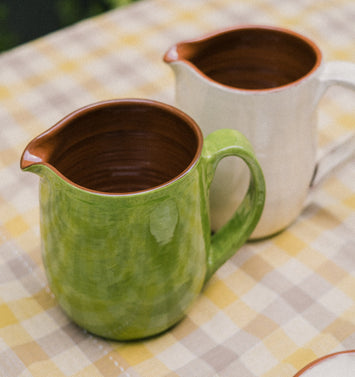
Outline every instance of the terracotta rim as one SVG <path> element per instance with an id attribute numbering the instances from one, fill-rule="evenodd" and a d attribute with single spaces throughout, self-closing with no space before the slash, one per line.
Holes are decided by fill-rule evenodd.
<path id="1" fill-rule="evenodd" d="M 82 190 L 102 195 L 114 196 L 125 196 L 135 194 L 141 194 L 155 190 L 169 185 L 186 175 L 197 163 L 202 153 L 203 141 L 203 136 L 199 127 L 193 119 L 183 112 L 175 107 L 158 101 L 145 99 L 111 99 L 97 102 L 80 108 L 67 115 L 53 126 L 32 140 L 27 146 L 22 155 L 20 165 L 23 170 L 34 165 L 44 165 L 52 170 L 66 182 Z M 47 138 L 51 135 L 52 137 L 57 135 L 71 123 L 75 121 L 79 118 L 102 109 L 106 109 L 127 106 L 136 106 L 138 110 L 144 108 L 164 112 L 174 117 L 188 127 L 196 138 L 196 148 L 193 157 L 183 171 L 172 178 L 158 185 L 137 191 L 111 192 L 103 191 L 89 188 L 79 184 L 68 178 L 49 162 L 45 160 L 53 147 L 49 141 L 49 151 L 40 148 L 40 154 L 30 153 Z"/>
<path id="2" fill-rule="evenodd" d="M 266 25 L 251 25 L 247 24 L 233 27 L 225 28 L 216 31 L 197 38 L 186 40 L 178 43 L 169 49 L 166 53 L 163 58 L 166 63 L 172 63 L 175 61 L 182 61 L 195 71 L 211 84 L 220 87 L 233 91 L 259 93 L 268 93 L 278 91 L 295 86 L 310 77 L 320 66 L 322 62 L 322 53 L 318 46 L 309 38 L 299 33 L 286 28 Z M 218 37 L 226 36 L 237 31 L 246 31 L 248 30 L 261 31 L 263 30 L 281 33 L 298 40 L 302 42 L 312 50 L 316 58 L 313 67 L 308 72 L 297 79 L 284 85 L 267 88 L 250 89 L 231 85 L 227 85 L 211 78 L 203 72 L 187 59 L 183 58 L 178 58 L 179 54 L 178 50 L 180 49 L 182 45 L 188 44 L 192 45 Z"/>
<path id="3" fill-rule="evenodd" d="M 335 357 L 339 355 L 344 354 L 355 353 L 355 350 L 348 350 L 344 351 L 341 351 L 326 355 L 313 361 L 308 364 L 297 373 L 294 377 L 302 377 L 303 373 L 304 373 L 309 369 L 313 367 L 318 364 L 319 364 L 325 360 Z"/>

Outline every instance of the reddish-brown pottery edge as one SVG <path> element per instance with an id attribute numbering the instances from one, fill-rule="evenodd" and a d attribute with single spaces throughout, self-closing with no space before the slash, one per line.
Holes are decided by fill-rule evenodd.
<path id="1" fill-rule="evenodd" d="M 260 25 L 246 24 L 222 28 L 217 30 L 195 38 L 188 39 L 181 41 L 170 47 L 163 57 L 163 61 L 168 64 L 176 62 L 181 62 L 187 65 L 211 84 L 230 90 L 249 93 L 270 93 L 288 88 L 298 84 L 306 79 L 319 69 L 323 60 L 322 52 L 313 40 L 302 34 L 287 28 L 269 25 Z M 273 88 L 259 89 L 246 89 L 223 84 L 212 79 L 207 75 L 206 75 L 192 63 L 189 60 L 188 56 L 192 56 L 198 44 L 212 40 L 213 38 L 225 36 L 231 33 L 244 30 L 262 30 L 278 32 L 286 34 L 300 40 L 311 48 L 316 56 L 316 62 L 311 70 L 305 75 L 296 80 L 284 85 Z"/>
<path id="2" fill-rule="evenodd" d="M 109 195 L 128 195 L 135 194 L 136 192 L 112 193 L 103 192 L 85 187 L 78 184 L 69 179 L 48 161 L 48 157 L 56 147 L 56 141 L 55 139 L 67 125 L 80 117 L 86 115 L 99 109 L 109 108 L 113 106 L 127 105 L 136 106 L 146 106 L 162 110 L 170 113 L 188 125 L 194 133 L 198 142 L 195 155 L 188 166 L 179 174 L 158 187 L 170 184 L 187 174 L 197 162 L 202 153 L 203 139 L 202 133 L 199 127 L 193 119 L 185 113 L 174 106 L 154 100 L 137 98 L 125 98 L 123 99 L 114 99 L 104 100 L 89 104 L 73 111 L 64 117 L 51 127 L 37 136 L 27 144 L 21 156 L 20 163 L 20 168 L 24 170 L 28 169 L 35 165 L 42 165 L 47 167 L 69 184 L 77 187 L 82 190 L 98 194 Z M 157 188 L 156 186 L 146 190 L 140 190 L 137 192 L 141 193 Z"/>
<path id="3" fill-rule="evenodd" d="M 304 367 L 298 372 L 293 376 L 296 377 L 302 377 L 302 376 L 305 372 L 311 368 L 327 359 L 329 359 L 337 356 L 343 354 L 355 353 L 355 350 L 344 350 L 346 351 L 341 351 L 329 354 L 321 357 L 311 362 Z"/>

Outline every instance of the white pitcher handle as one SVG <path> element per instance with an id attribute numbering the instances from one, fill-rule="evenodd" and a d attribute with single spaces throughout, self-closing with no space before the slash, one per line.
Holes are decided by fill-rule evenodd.
<path id="1" fill-rule="evenodd" d="M 324 181 L 327 178 L 332 174 L 338 169 L 355 157 L 355 131 L 347 134 L 327 148 L 323 150 L 321 155 L 316 165 L 313 177 L 311 181 L 310 188 L 310 194 L 312 194 Z M 307 205 L 311 199 L 310 197 L 306 204 Z"/>
<path id="2" fill-rule="evenodd" d="M 306 206 L 311 200 L 312 194 L 324 181 L 328 177 L 343 165 L 355 157 L 355 133 L 354 131 L 347 134 L 340 139 L 333 143 L 327 148 L 323 150 L 317 162 L 313 177 L 310 184 L 310 194 L 307 199 Z M 355 64 L 353 63 L 341 61 L 334 61 L 332 62 L 327 62 L 322 73 L 321 72 L 320 80 L 326 88 L 333 85 L 340 85 L 352 90 L 355 90 Z"/>
<path id="3" fill-rule="evenodd" d="M 326 62 L 320 77 L 320 81 L 328 87 L 334 85 L 340 85 L 346 87 L 350 89 L 355 90 L 355 63 L 341 61 Z"/>

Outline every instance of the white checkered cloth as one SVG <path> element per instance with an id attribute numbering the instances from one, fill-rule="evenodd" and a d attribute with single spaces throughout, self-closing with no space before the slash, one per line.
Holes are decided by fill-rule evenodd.
<path id="1" fill-rule="evenodd" d="M 216 273 L 184 320 L 170 331 L 158 337 L 141 342 L 123 343 L 108 341 L 92 336 L 72 323 L 61 310 L 48 287 L 41 262 L 38 210 L 38 178 L 19 170 L 19 158 L 27 142 L 73 110 L 86 104 L 109 98 L 146 97 L 174 104 L 174 79 L 172 71 L 162 60 L 163 54 L 173 44 L 184 39 L 196 37 L 223 27 L 239 24 L 268 24 L 291 28 L 312 38 L 322 49 L 326 60 L 347 60 L 355 63 L 355 2 L 351 0 L 239 0 L 142 0 L 133 5 L 113 11 L 37 40 L 0 55 L 0 377 L 120 376 L 125 377 L 236 377 L 291 377 L 308 362 L 325 354 L 355 347 L 355 183 L 354 160 L 349 163 L 326 182 L 315 196 L 313 202 L 287 230 L 269 240 L 247 244 Z M 333 87 L 322 99 L 319 111 L 319 143 L 322 148 L 355 128 L 354 106 L 355 94 L 349 90 Z"/>

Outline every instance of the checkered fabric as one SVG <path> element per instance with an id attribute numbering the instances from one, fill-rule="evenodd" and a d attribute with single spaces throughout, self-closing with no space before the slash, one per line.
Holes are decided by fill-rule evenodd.
<path id="1" fill-rule="evenodd" d="M 178 0 L 142 0 L 134 4 L 86 21 L 19 47 L 0 56 L 0 377 L 7 377 L 75 377 L 171 377 L 175 376 L 188 377 L 291 377 L 308 362 L 325 354 L 355 347 L 355 184 L 354 161 L 350 162 L 328 179 L 315 195 L 311 204 L 287 230 L 268 240 L 248 243 L 215 274 L 183 321 L 165 334 L 145 341 L 124 343 L 108 341 L 91 335 L 71 322 L 61 310 L 48 287 L 41 261 L 38 206 L 38 180 L 36 176 L 21 172 L 19 166 L 20 156 L 27 142 L 73 110 L 90 103 L 109 98 L 146 97 L 174 104 L 174 75 L 162 60 L 163 54 L 174 43 L 225 27 L 240 24 L 268 24 L 291 28 L 312 38 L 323 51 L 325 60 L 347 60 L 355 63 L 355 2 L 351 0 Z M 323 147 L 354 129 L 355 121 L 354 107 L 355 93 L 344 88 L 332 87 L 322 99 L 319 108 L 319 145 Z"/>

